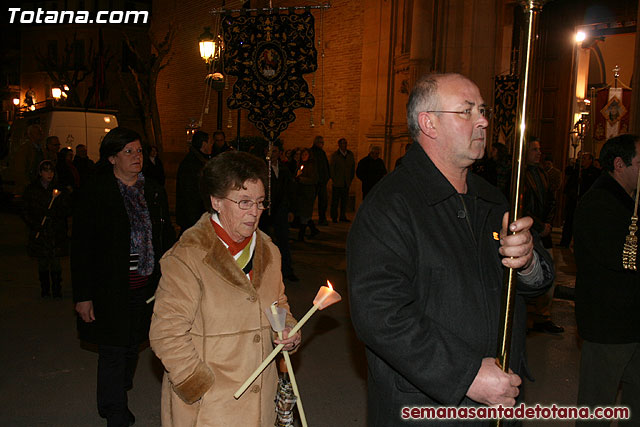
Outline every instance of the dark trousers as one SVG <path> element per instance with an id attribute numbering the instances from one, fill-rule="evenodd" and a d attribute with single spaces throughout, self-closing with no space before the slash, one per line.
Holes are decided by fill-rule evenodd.
<path id="1" fill-rule="evenodd" d="M 138 359 L 138 353 L 139 343 L 126 347 L 99 345 L 98 371 L 97 380 L 97 395 L 98 411 L 101 417 L 106 418 L 108 427 L 122 427 L 129 426 L 129 415 L 127 391 L 133 387 L 133 379 Z"/>
<path id="2" fill-rule="evenodd" d="M 578 397 L 578 406 L 589 406 L 593 409 L 597 406 L 611 406 L 615 404 L 618 390 L 620 385 L 622 386 L 621 405 L 629 407 L 631 414 L 631 419 L 618 421 L 618 425 L 640 425 L 640 343 L 624 344 L 603 344 L 590 342 L 585 340 L 582 345 Z M 576 426 L 610 426 L 611 420 L 597 422 L 590 421 L 576 421 Z"/>
<path id="3" fill-rule="evenodd" d="M 331 212 L 331 216 L 334 221 L 338 221 L 338 207 L 340 211 L 339 219 L 346 219 L 347 204 L 348 198 L 348 187 L 332 187 Z"/>
<path id="4" fill-rule="evenodd" d="M 133 386 L 133 379 L 137 363 L 140 344 L 148 339 L 148 327 L 149 307 L 145 301 L 148 290 L 145 287 L 129 291 L 129 337 L 122 340 L 129 345 L 116 346 L 101 344 L 98 347 L 97 397 L 98 411 L 101 417 L 106 418 L 108 427 L 120 427 L 129 426 L 132 415 L 128 407 L 127 393 Z"/>
<path id="5" fill-rule="evenodd" d="M 270 233 L 281 254 L 281 268 L 283 275 L 287 276 L 293 273 L 292 262 L 289 239 L 288 209 L 282 206 L 278 206 L 273 209 L 272 215 L 270 218 L 270 228 L 272 227 L 272 233 Z"/>
<path id="6" fill-rule="evenodd" d="M 576 208 L 577 204 L 577 200 L 571 196 L 567 196 L 565 204 L 565 219 L 562 230 L 562 234 L 560 244 L 562 246 L 570 246 L 572 240 L 573 234 L 573 229 L 574 215 Z"/>
<path id="7" fill-rule="evenodd" d="M 319 222 L 326 222 L 326 213 L 328 205 L 328 201 L 327 184 L 326 182 L 317 184 L 316 194 L 318 201 L 318 212 Z"/>

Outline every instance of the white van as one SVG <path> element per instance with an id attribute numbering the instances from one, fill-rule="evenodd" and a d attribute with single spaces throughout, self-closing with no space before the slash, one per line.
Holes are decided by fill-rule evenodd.
<path id="1" fill-rule="evenodd" d="M 29 142 L 27 136 L 27 130 L 30 125 L 39 124 L 43 131 L 44 136 L 42 142 L 44 152 L 45 148 L 45 139 L 49 136 L 57 136 L 61 143 L 61 148 L 70 147 L 75 151 L 76 146 L 80 144 L 86 145 L 89 158 L 96 162 L 99 158 L 99 149 L 101 141 L 110 130 L 118 126 L 115 110 L 98 110 L 62 107 L 50 107 L 24 113 L 21 118 L 16 119 L 10 129 L 9 154 L 0 167 L 4 191 L 19 195 L 28 183 L 25 180 L 21 153 L 29 149 L 25 145 Z"/>

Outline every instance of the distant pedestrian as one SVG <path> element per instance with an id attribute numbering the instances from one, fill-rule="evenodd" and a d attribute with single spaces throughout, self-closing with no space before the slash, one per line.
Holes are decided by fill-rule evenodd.
<path id="1" fill-rule="evenodd" d="M 312 218 L 313 207 L 318 183 L 318 175 L 313 157 L 309 149 L 305 148 L 301 152 L 301 163 L 296 173 L 295 178 L 297 183 L 296 200 L 296 212 L 300 219 L 300 227 L 298 237 L 298 241 L 304 241 L 305 233 L 308 226 L 312 238 L 319 233 Z"/>
<path id="2" fill-rule="evenodd" d="M 274 242 L 280 251 L 282 260 L 281 265 L 282 274 L 285 279 L 295 282 L 299 280 L 293 271 L 291 253 L 289 242 L 289 222 L 293 220 L 295 184 L 292 174 L 289 170 L 280 160 L 282 149 L 280 143 L 274 143 L 272 148 L 271 157 L 270 198 L 271 200 L 269 208 L 264 212 L 260 218 L 260 228 L 272 237 Z"/>
<path id="3" fill-rule="evenodd" d="M 88 179 L 95 171 L 95 162 L 88 157 L 87 148 L 85 144 L 80 144 L 76 146 L 76 152 L 73 161 L 73 163 L 77 170 L 80 176 L 80 186 L 82 186 L 86 183 Z"/>
<path id="4" fill-rule="evenodd" d="M 46 160 L 51 160 L 55 166 L 57 164 L 58 156 L 59 151 L 60 153 L 61 144 L 57 136 L 48 136 L 45 141 L 45 149 L 44 156 Z"/>
<path id="5" fill-rule="evenodd" d="M 331 216 L 334 223 L 338 223 L 338 208 L 340 212 L 339 220 L 343 222 L 349 222 L 346 214 L 347 210 L 349 189 L 352 181 L 355 175 L 355 161 L 353 152 L 347 149 L 347 139 L 341 138 L 338 142 L 338 150 L 331 155 L 330 166 L 330 173 L 332 181 Z"/>
<path id="6" fill-rule="evenodd" d="M 330 178 L 329 164 L 326 153 L 323 148 L 324 144 L 324 140 L 323 137 L 318 135 L 314 139 L 314 141 L 310 151 L 315 164 L 315 168 L 318 179 L 316 186 L 316 192 L 315 197 L 317 197 L 318 203 L 318 225 L 324 226 L 328 224 L 326 217 L 326 214 L 328 202 L 327 185 Z"/>
<path id="7" fill-rule="evenodd" d="M 370 145 L 369 154 L 358 162 L 356 173 L 357 177 L 361 180 L 362 184 L 363 199 L 367 196 L 368 192 L 372 189 L 375 184 L 382 179 L 387 172 L 384 162 L 380 157 L 380 147 L 376 145 Z"/>
<path id="8" fill-rule="evenodd" d="M 575 164 L 568 166 L 565 171 L 565 178 L 566 182 L 564 190 L 565 200 L 564 210 L 565 218 L 562 231 L 561 241 L 559 246 L 567 248 L 570 246 L 573 236 L 574 213 L 578 202 L 595 181 L 601 173 L 600 169 L 596 168 L 593 164 L 594 156 L 590 153 L 585 153 L 579 152 Z"/>
<path id="9" fill-rule="evenodd" d="M 148 157 L 145 162 L 144 171 L 145 177 L 153 179 L 163 187 L 165 183 L 165 173 L 163 164 L 156 146 L 153 145 L 149 147 L 149 152 Z"/>
<path id="10" fill-rule="evenodd" d="M 224 152 L 228 151 L 233 149 L 226 142 L 226 138 L 225 133 L 221 130 L 216 130 L 212 136 L 213 140 L 213 144 L 211 153 L 211 157 L 214 157 Z"/>
<path id="11" fill-rule="evenodd" d="M 59 183 L 68 193 L 72 193 L 80 187 L 80 175 L 73 163 L 73 153 L 70 148 L 64 147 L 58 154 L 58 160 L 56 165 Z"/>
<path id="12" fill-rule="evenodd" d="M 23 196 L 24 208 L 24 213 L 23 217 L 29 229 L 28 254 L 38 260 L 38 274 L 41 287 L 41 298 L 52 296 L 58 298 L 62 297 L 62 273 L 60 259 L 68 254 L 67 219 L 70 215 L 70 205 L 68 195 L 58 187 L 55 177 L 55 167 L 49 159 L 39 163 L 39 178 L 31 183 L 26 189 Z"/>

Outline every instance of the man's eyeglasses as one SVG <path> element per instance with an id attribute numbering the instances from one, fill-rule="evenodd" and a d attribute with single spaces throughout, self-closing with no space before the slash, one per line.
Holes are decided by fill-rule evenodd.
<path id="1" fill-rule="evenodd" d="M 256 203 L 259 210 L 264 210 L 269 208 L 270 202 L 267 200 L 260 201 L 256 202 L 252 200 L 244 200 L 236 201 L 225 197 L 225 199 L 237 204 L 240 209 L 245 210 L 250 210 Z"/>
<path id="2" fill-rule="evenodd" d="M 470 120 L 473 114 L 473 108 L 468 108 L 461 111 L 451 111 L 437 110 L 425 111 L 428 113 L 445 113 L 458 114 L 466 120 Z M 477 111 L 481 115 L 487 120 L 491 119 L 493 115 L 493 110 L 489 107 L 480 106 Z"/>

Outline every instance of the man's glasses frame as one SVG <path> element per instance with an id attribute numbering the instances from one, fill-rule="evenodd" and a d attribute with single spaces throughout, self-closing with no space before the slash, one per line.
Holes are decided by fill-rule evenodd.
<path id="1" fill-rule="evenodd" d="M 462 116 L 466 120 L 470 120 L 473 113 L 473 108 L 467 108 L 467 109 L 460 111 L 435 110 L 425 111 L 428 113 L 443 113 L 458 114 Z M 480 106 L 482 107 L 478 107 L 478 113 L 483 116 L 486 120 L 490 120 L 493 115 L 493 109 L 490 107 L 486 107 Z"/>

